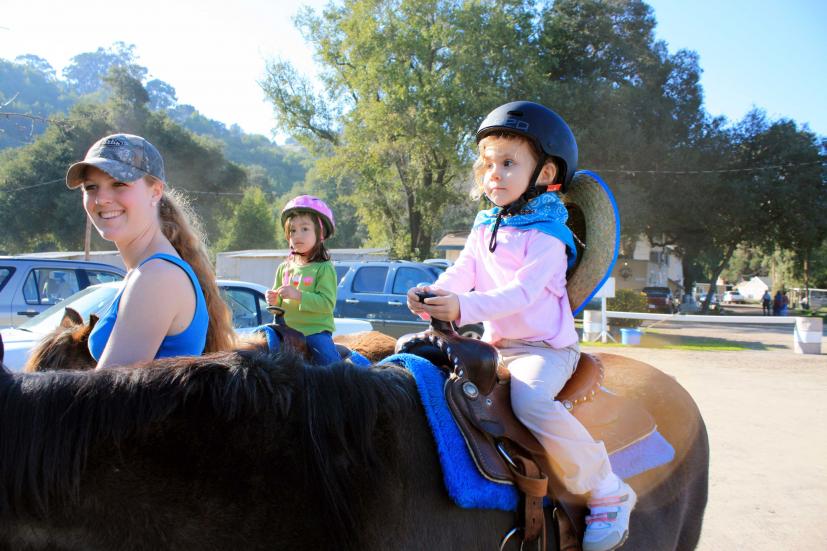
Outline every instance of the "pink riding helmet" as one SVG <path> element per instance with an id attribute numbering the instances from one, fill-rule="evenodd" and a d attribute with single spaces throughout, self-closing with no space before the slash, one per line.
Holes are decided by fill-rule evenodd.
<path id="1" fill-rule="evenodd" d="M 302 195 L 292 199 L 286 204 L 281 213 L 281 225 L 283 227 L 287 219 L 291 214 L 306 213 L 311 212 L 319 215 L 322 222 L 323 239 L 328 239 L 334 235 L 335 231 L 335 221 L 331 210 L 324 201 L 314 196 L 308 195 Z"/>

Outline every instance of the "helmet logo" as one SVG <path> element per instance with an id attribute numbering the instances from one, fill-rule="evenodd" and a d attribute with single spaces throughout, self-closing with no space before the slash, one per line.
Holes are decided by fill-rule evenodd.
<path id="1" fill-rule="evenodd" d="M 525 121 L 513 118 L 509 118 L 504 121 L 503 126 L 510 127 L 520 131 L 527 131 L 529 127 L 529 123 Z"/>

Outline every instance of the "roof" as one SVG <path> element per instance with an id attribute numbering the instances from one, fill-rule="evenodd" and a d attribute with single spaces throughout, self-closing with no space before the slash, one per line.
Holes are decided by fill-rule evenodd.
<path id="1" fill-rule="evenodd" d="M 440 240 L 435 247 L 436 250 L 461 250 L 465 245 L 465 243 L 471 231 L 459 231 L 455 232 L 446 233 Z"/>
<path id="2" fill-rule="evenodd" d="M 218 256 L 231 257 L 262 258 L 283 257 L 290 254 L 290 249 L 261 249 L 255 250 L 229 251 L 218 253 Z M 334 249 L 327 249 L 332 257 L 337 254 L 343 255 L 348 254 L 355 255 L 359 254 L 366 255 L 386 255 L 389 250 L 385 248 L 338 248 Z"/>

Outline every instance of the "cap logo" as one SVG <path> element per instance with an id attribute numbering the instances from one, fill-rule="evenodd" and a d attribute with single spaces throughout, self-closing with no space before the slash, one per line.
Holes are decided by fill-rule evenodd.
<path id="1" fill-rule="evenodd" d="M 521 131 L 527 131 L 529 127 L 529 123 L 525 121 L 512 118 L 507 118 L 503 124 L 503 126 L 509 127 Z"/>
<path id="2" fill-rule="evenodd" d="M 126 144 L 123 140 L 116 138 L 109 138 L 101 145 L 104 147 L 122 147 L 126 145 Z"/>

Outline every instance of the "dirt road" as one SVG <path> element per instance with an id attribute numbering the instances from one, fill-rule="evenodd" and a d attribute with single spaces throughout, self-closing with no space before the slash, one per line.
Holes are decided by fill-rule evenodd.
<path id="1" fill-rule="evenodd" d="M 583 347 L 584 351 L 617 353 L 649 363 L 674 376 L 693 396 L 706 420 L 711 446 L 710 491 L 699 551 L 774 551 L 792 549 L 827 549 L 827 356 L 793 354 L 791 328 L 762 335 L 757 329 L 715 329 L 718 336 L 732 330 L 732 339 L 762 341 L 770 345 L 770 349 L 729 352 L 694 351 L 629 347 Z"/>

